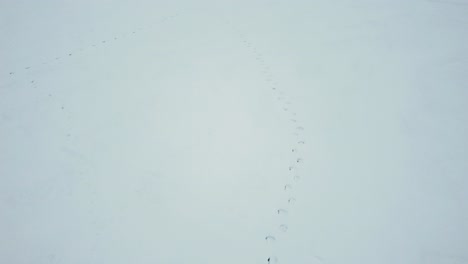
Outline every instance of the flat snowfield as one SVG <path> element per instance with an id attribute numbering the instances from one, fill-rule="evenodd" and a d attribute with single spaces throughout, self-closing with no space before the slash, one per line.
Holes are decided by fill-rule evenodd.
<path id="1" fill-rule="evenodd" d="M 419 264 L 468 264 L 468 0 L 288 0 L 190 1 L 0 0 L 0 263 L 11 264 Z"/>

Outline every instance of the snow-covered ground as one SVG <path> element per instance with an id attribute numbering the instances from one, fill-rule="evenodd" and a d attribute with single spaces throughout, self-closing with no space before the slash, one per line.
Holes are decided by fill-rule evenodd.
<path id="1" fill-rule="evenodd" d="M 468 0 L 440 0 L 184 1 L 142 1 L 0 0 L 0 229 L 0 263 L 18 264 L 39 263 L 111 263 L 212 264 L 269 263 L 392 264 L 468 264 L 468 33 Z"/>

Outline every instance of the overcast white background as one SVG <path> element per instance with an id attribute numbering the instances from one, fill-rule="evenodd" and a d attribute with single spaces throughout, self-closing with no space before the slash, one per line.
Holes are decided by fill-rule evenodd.
<path id="1" fill-rule="evenodd" d="M 201 263 L 206 264 L 267 263 L 267 257 L 277 257 L 278 263 L 383 264 L 468 264 L 468 2 L 464 0 L 424 0 L 200 1 L 44 1 L 0 0 L 0 263 L 24 264 L 31 263 Z M 292 172 L 287 168 L 299 158 L 304 160 Z M 265 242 L 267 234 L 276 236 L 275 244 Z M 288 215 L 277 215 L 278 208 L 288 208 Z M 288 224 L 287 232 L 279 231 L 279 224 Z M 297 125 L 290 121 L 292 112 L 296 112 Z M 296 198 L 296 204 L 287 204 L 290 197 Z M 300 181 L 292 181 L 293 174 L 300 176 Z M 285 183 L 294 187 L 284 192 Z"/>

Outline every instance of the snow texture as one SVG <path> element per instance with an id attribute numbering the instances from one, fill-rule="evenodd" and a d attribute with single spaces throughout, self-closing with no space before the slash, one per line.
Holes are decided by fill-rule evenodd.
<path id="1" fill-rule="evenodd" d="M 269 263 L 324 264 L 468 264 L 468 0 L 290 0 L 190 1 L 0 0 L 0 240 L 0 263 L 16 264 L 47 263 L 178 264 L 182 263 L 225 264 Z"/>

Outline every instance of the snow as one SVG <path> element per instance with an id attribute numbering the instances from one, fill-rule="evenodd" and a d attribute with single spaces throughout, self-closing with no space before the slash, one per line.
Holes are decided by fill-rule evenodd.
<path id="1" fill-rule="evenodd" d="M 0 263 L 266 263 L 269 256 L 272 263 L 337 263 L 468 264 L 468 86 L 468 2 L 464 0 L 440 1 L 339 0 L 289 1 L 267 0 L 241 1 L 130 1 L 0 0 L 0 165 Z"/>

